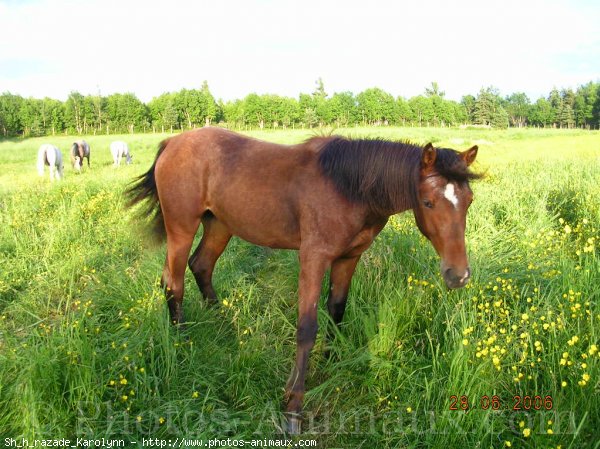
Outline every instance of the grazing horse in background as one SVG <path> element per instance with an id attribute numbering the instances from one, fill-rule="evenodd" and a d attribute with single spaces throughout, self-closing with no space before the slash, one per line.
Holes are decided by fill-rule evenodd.
<path id="1" fill-rule="evenodd" d="M 131 154 L 128 147 L 127 143 L 120 141 L 115 141 L 110 144 L 110 149 L 114 162 L 114 166 L 120 166 L 121 160 L 124 155 L 126 158 L 126 163 L 129 165 L 132 161 Z"/>
<path id="2" fill-rule="evenodd" d="M 468 169 L 478 154 L 475 146 L 461 153 L 452 150 L 380 140 L 353 140 L 340 137 L 314 137 L 299 145 L 286 146 L 257 140 L 218 128 L 206 128 L 184 133 L 161 142 L 154 164 L 128 189 L 132 205 L 148 198 L 148 212 L 154 212 L 155 230 L 167 239 L 167 253 L 161 281 L 166 293 L 171 321 L 183 324 L 184 276 L 187 262 L 204 297 L 213 303 L 217 298 L 212 283 L 214 265 L 233 235 L 261 246 L 299 250 L 300 263 L 296 361 L 286 387 L 288 432 L 299 433 L 308 358 L 317 334 L 317 308 L 325 272 L 330 269 L 330 286 L 327 307 L 335 325 L 342 321 L 352 277 L 360 257 L 384 227 L 391 215 L 412 209 L 419 229 L 430 240 L 441 259 L 441 275 L 450 289 L 465 287 L 471 274 L 465 248 L 466 214 L 473 197 L 468 181 L 479 176 Z M 202 239 L 188 261 L 192 243 L 201 222 L 203 226 Z"/>
<path id="3" fill-rule="evenodd" d="M 83 162 L 83 158 L 87 158 L 87 164 L 89 169 L 90 165 L 90 147 L 85 140 L 80 140 L 73 143 L 71 150 L 71 159 L 74 169 L 80 172 L 82 168 Z"/>
<path id="4" fill-rule="evenodd" d="M 63 172 L 64 168 L 61 151 L 56 147 L 50 144 L 42 144 L 38 150 L 37 167 L 39 176 L 44 176 L 44 166 L 49 165 L 50 180 L 53 182 L 55 178 L 59 180 L 63 179 Z"/>

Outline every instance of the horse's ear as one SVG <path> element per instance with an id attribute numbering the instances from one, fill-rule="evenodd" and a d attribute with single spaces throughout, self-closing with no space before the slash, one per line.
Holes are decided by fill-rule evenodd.
<path id="1" fill-rule="evenodd" d="M 436 151 L 432 144 L 428 143 L 424 148 L 422 153 L 421 162 L 421 168 L 425 169 L 427 168 L 431 168 L 434 166 L 436 158 Z"/>
<path id="2" fill-rule="evenodd" d="M 461 159 L 463 159 L 467 166 L 469 166 L 475 161 L 477 154 L 478 150 L 478 146 L 476 145 L 461 153 L 460 154 Z"/>

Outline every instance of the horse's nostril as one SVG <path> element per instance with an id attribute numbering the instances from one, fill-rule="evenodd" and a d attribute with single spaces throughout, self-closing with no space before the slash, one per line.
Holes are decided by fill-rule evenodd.
<path id="1" fill-rule="evenodd" d="M 471 273 L 470 271 L 470 268 L 467 268 L 463 277 L 460 279 L 461 283 L 467 282 L 470 277 Z"/>
<path id="2" fill-rule="evenodd" d="M 448 287 L 453 288 L 459 288 L 465 286 L 468 282 L 471 273 L 469 267 L 461 274 L 457 273 L 455 269 L 451 268 L 447 268 L 443 273 L 444 280 L 445 280 Z"/>

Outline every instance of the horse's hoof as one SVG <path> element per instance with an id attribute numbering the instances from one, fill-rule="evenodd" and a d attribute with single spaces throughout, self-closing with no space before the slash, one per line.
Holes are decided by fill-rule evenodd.
<path id="1" fill-rule="evenodd" d="M 187 323 L 183 322 L 178 322 L 174 320 L 171 323 L 178 332 L 184 333 L 188 330 L 188 326 Z"/>
<path id="2" fill-rule="evenodd" d="M 287 421 L 287 433 L 290 435 L 299 435 L 301 432 L 301 419 L 295 414 L 288 414 Z"/>

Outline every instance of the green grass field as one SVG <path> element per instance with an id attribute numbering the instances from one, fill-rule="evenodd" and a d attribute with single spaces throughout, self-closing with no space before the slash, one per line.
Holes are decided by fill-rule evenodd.
<path id="1" fill-rule="evenodd" d="M 323 332 L 319 333 L 308 376 L 303 439 L 317 440 L 318 447 L 485 448 L 600 448 L 600 249 L 600 133 L 572 130 L 484 130 L 372 128 L 336 131 L 342 134 L 414 140 L 463 150 L 476 143 L 480 148 L 476 170 L 487 172 L 486 178 L 472 185 L 476 197 L 468 216 L 467 242 L 474 276 L 466 289 L 448 292 L 439 274 L 439 261 L 431 245 L 418 233 L 411 213 L 395 216 L 363 257 L 355 275 L 346 314 L 330 359 L 323 358 Z M 190 326 L 184 335 L 169 326 L 166 306 L 158 283 L 164 259 L 164 247 L 150 243 L 143 223 L 124 207 L 123 191 L 132 178 L 149 168 L 162 135 L 87 136 L 92 149 L 92 168 L 78 176 L 65 162 L 65 181 L 52 183 L 36 174 L 36 155 L 40 143 L 55 142 L 66 156 L 72 137 L 0 141 L 0 437 L 20 439 L 103 438 L 142 442 L 142 438 L 243 439 L 281 438 L 283 389 L 294 358 L 298 264 L 296 252 L 265 250 L 234 238 L 217 265 L 214 284 L 223 302 L 213 307 L 204 306 L 190 272 L 186 277 L 185 310 Z M 118 138 L 129 141 L 134 160 L 132 165 L 113 169 L 108 144 Z M 310 131 L 251 132 L 256 137 L 283 143 L 295 143 L 312 135 Z M 329 319 L 322 301 L 318 323 L 322 330 Z"/>

